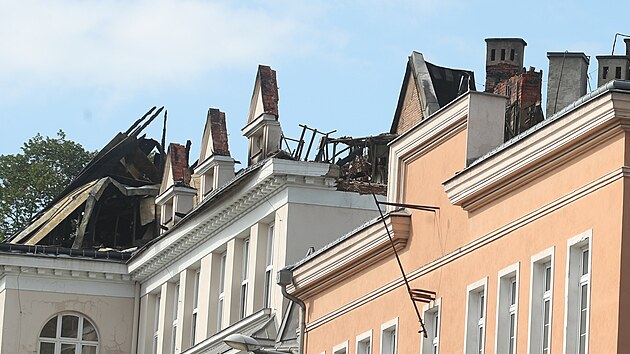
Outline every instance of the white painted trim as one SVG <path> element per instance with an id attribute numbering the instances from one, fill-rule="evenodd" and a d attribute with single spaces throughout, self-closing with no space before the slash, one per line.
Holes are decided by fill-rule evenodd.
<path id="1" fill-rule="evenodd" d="M 355 345 L 355 354 L 359 354 L 359 343 L 364 341 L 369 338 L 370 350 L 370 354 L 374 353 L 373 352 L 373 330 L 371 329 L 367 331 L 356 336 Z"/>
<path id="2" fill-rule="evenodd" d="M 527 345 L 527 353 L 533 354 L 537 353 L 537 349 L 530 347 L 532 346 L 533 318 L 533 305 L 534 297 L 533 289 L 535 280 L 541 280 L 539 279 L 534 279 L 534 269 L 538 264 L 543 265 L 549 262 L 551 266 L 551 293 L 550 310 L 553 322 L 553 291 L 555 283 L 555 246 L 552 246 L 532 256 L 530 263 L 530 275 L 529 298 Z M 551 326 L 549 339 L 551 346 L 552 340 L 552 336 L 553 326 Z"/>
<path id="3" fill-rule="evenodd" d="M 528 224 L 545 216 L 581 198 L 625 177 L 630 177 L 630 167 L 622 167 L 611 172 L 586 185 L 520 217 L 509 223 L 491 232 L 479 237 L 475 240 L 415 270 L 409 272 L 407 276 L 409 281 L 416 279 L 464 256 L 523 227 Z M 310 321 L 306 326 L 307 331 L 314 329 L 387 293 L 399 287 L 404 285 L 402 277 L 388 283 L 361 297 L 317 319 Z"/>
<path id="4" fill-rule="evenodd" d="M 502 292 L 502 281 L 512 279 L 510 278 L 515 278 L 516 282 L 516 296 L 515 303 L 516 307 L 515 318 L 515 330 L 514 334 L 516 346 L 514 353 L 517 353 L 518 345 L 518 323 L 520 299 L 520 261 L 502 269 L 498 272 L 497 283 L 496 311 L 495 315 L 495 329 L 494 352 L 496 354 L 506 354 L 498 352 L 499 341 L 501 329 L 505 329 L 500 324 L 501 306 L 504 305 L 503 301 L 506 297 Z M 507 296 L 509 302 L 509 291 Z M 509 336 L 509 325 L 507 329 Z"/>
<path id="5" fill-rule="evenodd" d="M 468 348 L 468 331 L 470 326 L 469 322 L 470 320 L 469 316 L 471 311 L 470 307 L 471 297 L 471 293 L 479 293 L 483 292 L 484 298 L 484 311 L 483 315 L 484 323 L 484 330 L 483 339 L 485 343 L 487 336 L 486 334 L 487 330 L 487 312 L 488 292 L 487 290 L 488 278 L 487 276 L 473 283 L 468 285 L 466 289 L 466 307 L 465 324 L 463 353 L 467 354 Z M 484 342 L 484 348 L 486 347 Z"/>
<path id="6" fill-rule="evenodd" d="M 593 100 L 579 110 L 568 113 L 565 117 L 554 122 L 554 129 L 541 129 L 516 145 L 509 146 L 496 154 L 454 176 L 449 180 L 445 182 L 445 191 L 453 204 L 466 206 L 472 204 L 483 205 L 483 199 L 491 199 L 490 195 L 496 194 L 498 190 L 506 188 L 513 190 L 515 181 L 527 175 L 531 176 L 542 173 L 545 168 L 533 168 L 537 166 L 558 166 L 557 162 L 549 163 L 549 157 L 555 152 L 586 139 L 586 143 L 575 149 L 569 149 L 570 154 L 579 152 L 586 148 L 598 143 L 607 137 L 612 130 L 620 126 L 605 129 L 605 125 L 618 116 L 610 98 Z M 604 129 L 597 137 L 587 135 L 600 128 Z M 553 159 L 566 158 L 566 154 L 562 154 Z"/>
<path id="7" fill-rule="evenodd" d="M 338 351 L 343 349 L 344 350 L 344 354 L 349 354 L 348 352 L 348 348 L 349 342 L 347 339 L 346 341 L 337 345 L 333 347 L 332 352 L 332 354 L 337 354 Z"/>
<path id="8" fill-rule="evenodd" d="M 168 189 L 156 197 L 155 201 L 156 205 L 162 206 L 163 205 L 170 200 L 176 195 L 189 195 L 193 196 L 197 194 L 197 190 L 195 188 L 182 186 L 171 185 Z"/>
<path id="9" fill-rule="evenodd" d="M 395 342 L 394 346 L 396 350 L 396 352 L 391 354 L 396 354 L 399 352 L 398 343 L 399 335 L 398 324 L 399 318 L 397 317 L 385 323 L 383 323 L 380 327 L 380 353 L 383 354 L 384 333 L 387 331 L 391 331 L 392 327 L 393 329 L 394 334 L 395 332 Z"/>
<path id="10" fill-rule="evenodd" d="M 565 285 L 564 312 L 563 339 L 563 354 L 567 354 L 569 337 L 569 315 L 572 310 L 569 303 L 571 295 L 570 285 L 570 268 L 572 259 L 571 254 L 572 249 L 579 247 L 588 246 L 589 252 L 589 282 L 587 298 L 587 305 L 589 316 L 587 319 L 587 330 L 586 353 L 588 354 L 590 331 L 590 307 L 591 293 L 592 265 L 592 239 L 593 241 L 592 228 L 567 240 L 566 259 Z"/>
<path id="11" fill-rule="evenodd" d="M 343 280 L 349 276 L 393 254 L 391 243 L 393 243 L 398 252 L 406 246 L 411 227 L 411 215 L 407 213 L 391 213 L 384 219 L 392 238 L 392 242 L 381 220 L 375 221 L 326 250 L 326 256 L 319 256 L 309 259 L 304 264 L 300 264 L 293 270 L 294 282 L 288 287 L 289 291 L 295 290 L 300 292 L 299 296 L 309 296 Z"/>
<path id="12" fill-rule="evenodd" d="M 425 324 L 425 327 L 428 327 L 427 322 L 428 315 L 433 315 L 436 311 L 438 314 L 438 331 L 437 335 L 438 339 L 438 354 L 439 354 L 440 350 L 441 343 L 440 339 L 440 335 L 442 324 L 442 298 L 440 297 L 423 306 L 422 313 L 422 318 Z M 421 336 L 420 351 L 421 354 L 432 354 L 431 350 L 425 353 L 426 346 L 429 345 L 432 347 L 433 343 L 426 343 L 424 342 L 430 340 L 424 336 Z M 435 333 L 432 334 L 435 335 Z"/>

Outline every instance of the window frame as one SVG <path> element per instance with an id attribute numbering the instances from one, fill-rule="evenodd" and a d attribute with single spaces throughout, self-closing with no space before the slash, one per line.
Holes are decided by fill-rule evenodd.
<path id="1" fill-rule="evenodd" d="M 357 336 L 356 335 L 355 346 L 355 350 L 356 354 L 372 354 L 373 352 L 373 335 L 373 331 L 371 329 Z M 361 352 L 359 350 L 361 349 L 360 344 L 367 342 L 369 347 L 369 349 L 366 353 L 365 351 Z"/>
<path id="2" fill-rule="evenodd" d="M 498 279 L 496 309 L 496 319 L 495 354 L 503 353 L 512 354 L 516 354 L 518 333 L 518 314 L 520 282 L 520 261 L 503 269 L 498 272 Z M 513 327 L 513 333 L 510 331 Z M 510 349 L 510 342 L 512 344 Z"/>
<path id="3" fill-rule="evenodd" d="M 45 320 L 39 331 L 37 346 L 37 354 L 41 353 L 41 344 L 44 343 L 54 344 L 54 354 L 61 354 L 61 345 L 65 344 L 74 345 L 75 347 L 75 353 L 81 353 L 84 345 L 96 348 L 96 354 L 100 354 L 100 339 L 101 337 L 98 328 L 92 320 L 83 314 L 78 312 L 65 311 L 56 314 L 53 316 Z M 73 316 L 78 318 L 77 327 L 77 338 L 61 337 L 62 323 L 63 316 Z M 97 337 L 96 341 L 84 340 L 82 338 L 84 322 L 86 319 L 93 327 Z M 54 319 L 56 319 L 55 338 L 42 337 L 42 333 L 46 325 Z"/>
<path id="4" fill-rule="evenodd" d="M 397 354 L 398 350 L 398 317 L 395 318 L 381 325 L 380 338 L 380 354 Z M 389 348 L 385 352 L 385 341 L 386 335 L 391 335 L 388 333 L 393 333 L 393 338 L 390 338 L 390 343 L 388 343 Z"/>
<path id="5" fill-rule="evenodd" d="M 530 264 L 529 317 L 529 322 L 527 343 L 528 343 L 527 353 L 534 354 L 539 354 L 543 353 L 544 347 L 545 324 L 544 307 L 546 301 L 549 305 L 549 314 L 548 318 L 549 323 L 547 335 L 548 337 L 548 347 L 550 350 L 552 343 L 553 303 L 555 279 L 555 247 L 552 246 L 532 256 Z M 545 288 L 547 279 L 549 280 L 550 288 L 547 292 Z M 547 268 L 551 268 L 548 279 L 546 270 Z"/>
<path id="6" fill-rule="evenodd" d="M 227 252 L 225 251 L 220 254 L 219 279 L 219 289 L 217 304 L 217 333 L 223 329 L 223 322 L 225 299 L 225 285 L 227 256 Z"/>
<path id="7" fill-rule="evenodd" d="M 242 259 L 241 280 L 240 293 L 239 314 L 239 318 L 242 319 L 246 317 L 247 311 L 247 304 L 249 276 L 249 253 L 250 239 L 245 237 L 242 244 Z"/>
<path id="8" fill-rule="evenodd" d="M 485 277 L 467 286 L 466 310 L 464 348 L 464 353 L 467 354 L 479 353 L 485 350 L 486 331 L 487 305 L 487 299 L 488 277 Z"/>
<path id="9" fill-rule="evenodd" d="M 567 240 L 567 252 L 565 282 L 565 299 L 564 336 L 563 353 L 569 353 L 588 354 L 590 326 L 590 312 L 592 265 L 592 230 L 589 230 Z M 580 321 L 582 296 L 581 291 L 582 286 L 587 286 L 586 291 L 585 344 L 584 351 L 580 352 L 580 334 L 581 326 Z M 584 250 L 588 250 L 588 257 L 587 261 L 588 269 L 588 274 L 582 275 L 583 255 Z"/>
<path id="10" fill-rule="evenodd" d="M 348 351 L 348 345 L 349 343 L 347 339 L 346 341 L 337 345 L 333 347 L 332 352 L 332 354 L 349 354 Z"/>
<path id="11" fill-rule="evenodd" d="M 153 295 L 155 297 L 155 301 L 153 330 L 152 349 L 152 353 L 157 354 L 158 352 L 159 339 L 160 325 L 159 321 L 160 315 L 160 310 L 161 294 L 160 293 Z"/>
<path id="12" fill-rule="evenodd" d="M 266 247 L 265 258 L 265 268 L 263 290 L 263 304 L 264 308 L 271 308 L 272 302 L 273 271 L 274 266 L 273 264 L 274 252 L 275 230 L 275 223 L 270 223 L 268 226 Z"/>
<path id="13" fill-rule="evenodd" d="M 172 319 L 173 317 L 172 325 L 171 348 L 171 354 L 175 354 L 177 345 L 177 332 L 179 316 L 178 317 L 179 305 L 179 295 L 181 283 L 178 281 L 174 283 L 173 302 L 173 312 Z"/>
<path id="14" fill-rule="evenodd" d="M 193 298 L 191 318 L 191 346 L 194 346 L 196 343 L 196 327 L 198 318 L 199 308 L 199 302 L 200 280 L 200 269 L 196 269 L 194 274 L 193 287 Z"/>
<path id="15" fill-rule="evenodd" d="M 441 321 L 442 317 L 441 310 L 441 297 L 423 306 L 423 313 L 422 317 L 428 332 L 427 337 L 421 336 L 421 354 L 439 354 Z M 436 315 L 437 317 L 437 327 L 436 324 Z"/>

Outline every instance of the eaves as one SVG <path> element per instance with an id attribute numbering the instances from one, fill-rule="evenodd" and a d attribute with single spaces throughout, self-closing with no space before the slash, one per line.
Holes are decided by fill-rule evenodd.
<path id="1" fill-rule="evenodd" d="M 461 206 L 468 211 L 481 207 L 492 201 L 558 166 L 564 162 L 592 148 L 628 125 L 627 119 L 630 115 L 630 82 L 613 81 L 588 95 L 514 139 L 509 141 L 475 161 L 467 168 L 444 182 L 446 192 L 452 204 Z"/>
<path id="2" fill-rule="evenodd" d="M 386 230 L 380 217 L 374 219 L 337 240 L 293 266 L 289 267 L 293 272 L 293 283 L 287 287 L 288 292 L 299 297 L 311 296 L 331 287 L 360 272 L 364 269 L 376 263 L 393 255 L 392 242 L 397 251 L 402 250 L 406 245 L 409 237 L 411 225 L 411 214 L 404 210 L 398 210 L 385 215 Z M 390 241 L 387 229 L 391 232 L 392 241 Z"/>
<path id="3" fill-rule="evenodd" d="M 256 165 L 249 171 L 240 174 L 233 180 L 206 198 L 202 203 L 184 218 L 173 228 L 151 243 L 146 246 L 128 262 L 128 269 L 134 279 L 141 281 L 153 275 L 182 257 L 191 249 L 213 236 L 239 219 L 243 215 L 283 189 L 286 185 L 300 185 L 306 188 L 320 188 L 327 189 L 335 187 L 335 179 L 337 172 L 334 166 L 329 164 L 273 159 L 268 159 Z"/>

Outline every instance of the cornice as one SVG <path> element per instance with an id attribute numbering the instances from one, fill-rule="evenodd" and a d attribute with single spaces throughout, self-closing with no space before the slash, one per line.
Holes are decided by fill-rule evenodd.
<path id="1" fill-rule="evenodd" d="M 161 205 L 165 204 L 168 200 L 172 199 L 176 195 L 196 195 L 198 191 L 194 188 L 186 186 L 182 186 L 172 185 L 166 190 L 161 194 L 157 196 L 155 202 L 157 205 Z"/>
<path id="2" fill-rule="evenodd" d="M 381 219 L 336 242 L 324 252 L 300 264 L 293 269 L 293 283 L 287 287 L 288 292 L 298 297 L 311 296 L 332 286 L 376 263 L 393 255 L 393 251 L 389 238 Z M 406 245 L 409 238 L 411 214 L 404 212 L 394 212 L 386 216 L 385 221 L 391 233 L 393 243 L 397 251 L 402 250 Z"/>
<path id="3" fill-rule="evenodd" d="M 326 164 L 271 159 L 255 174 L 251 178 L 250 184 L 242 186 L 226 200 L 224 198 L 213 207 L 204 204 L 208 209 L 199 213 L 195 217 L 181 221 L 174 230 L 163 235 L 163 238 L 157 241 L 128 263 L 129 270 L 134 280 L 143 281 L 184 256 L 187 251 L 203 242 L 238 220 L 240 216 L 264 202 L 288 185 L 308 188 L 319 188 L 326 189 L 335 188 L 334 179 L 330 175 L 330 165 Z"/>
<path id="4" fill-rule="evenodd" d="M 0 276 L 11 275 L 27 275 L 59 278 L 70 279 L 99 280 L 127 283 L 132 279 L 127 272 L 126 265 L 121 263 L 108 262 L 102 261 L 43 256 L 8 254 L 6 255 L 0 255 Z"/>
<path id="5" fill-rule="evenodd" d="M 564 162 L 605 141 L 621 131 L 628 129 L 628 110 L 615 108 L 612 95 L 608 94 L 594 100 L 537 131 L 518 143 L 514 144 L 470 167 L 444 182 L 446 192 L 452 204 L 461 206 L 467 210 L 473 210 L 490 202 L 519 186 L 524 184 L 558 166 Z"/>

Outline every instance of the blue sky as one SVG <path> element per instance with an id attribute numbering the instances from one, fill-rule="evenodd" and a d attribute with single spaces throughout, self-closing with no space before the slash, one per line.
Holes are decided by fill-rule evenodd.
<path id="1" fill-rule="evenodd" d="M 475 70 L 478 91 L 484 88 L 485 37 L 520 37 L 526 40 L 525 64 L 547 72 L 546 51 L 582 51 L 591 57 L 591 84 L 595 86 L 596 55 L 610 54 L 615 32 L 629 33 L 630 29 L 591 2 L 540 1 L 518 2 L 447 0 L 249 1 L 153 0 L 126 1 L 110 0 L 0 1 L 0 154 L 16 153 L 24 141 L 38 133 L 53 136 L 60 129 L 89 150 L 99 149 L 119 131 L 123 131 L 152 106 L 166 106 L 169 113 L 167 141 L 183 143 L 189 138 L 193 144 L 192 160 L 196 159 L 208 107 L 214 107 L 226 112 L 231 152 L 237 160 L 246 161 L 246 142 L 240 133 L 245 123 L 258 64 L 268 64 L 276 70 L 280 89 L 280 119 L 285 135 L 299 136 L 298 124 L 305 124 L 323 131 L 337 130 L 336 136 L 363 136 L 388 131 L 393 117 L 408 55 L 414 50 L 422 52 L 427 60 L 437 65 Z M 606 8 L 616 8 L 618 13 L 628 13 L 630 2 L 607 2 Z M 146 133 L 159 140 L 161 134 L 161 122 L 155 122 Z M 619 40 L 615 54 L 624 52 L 623 41 Z"/>

